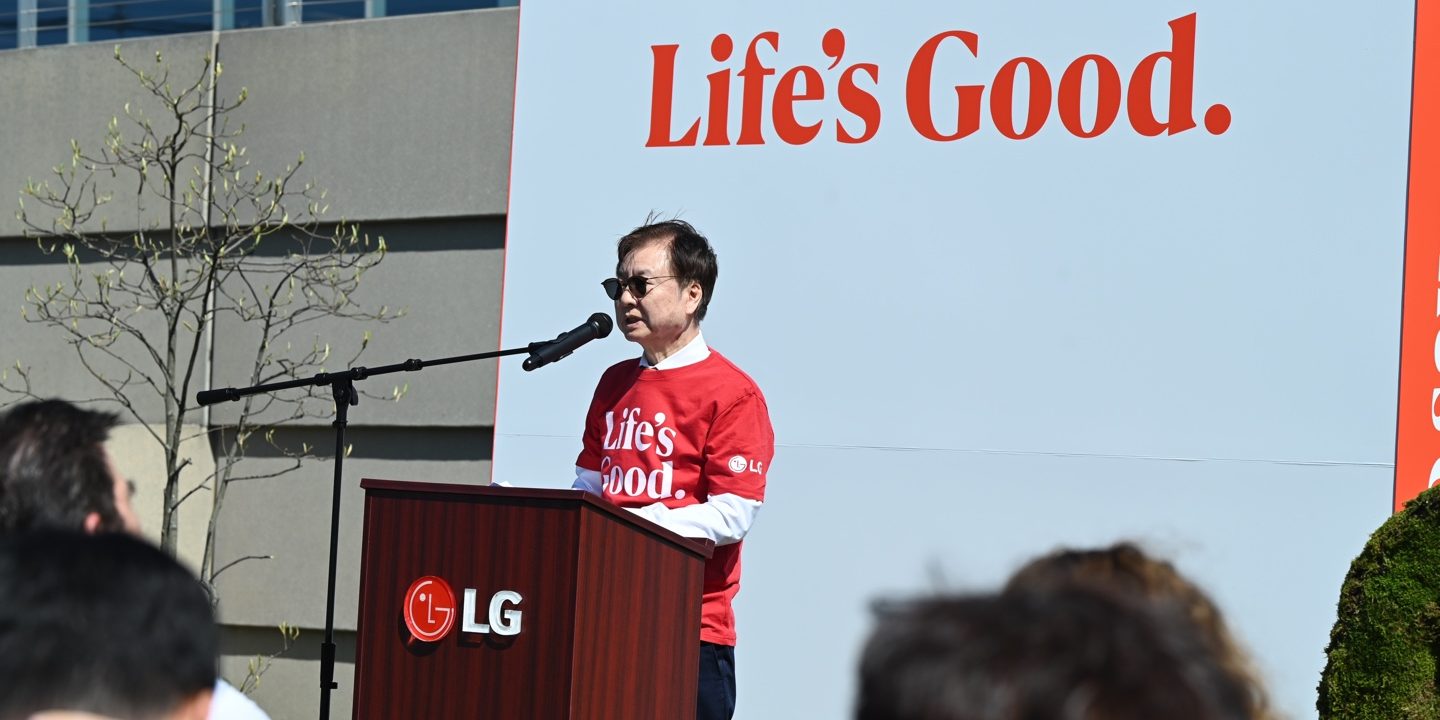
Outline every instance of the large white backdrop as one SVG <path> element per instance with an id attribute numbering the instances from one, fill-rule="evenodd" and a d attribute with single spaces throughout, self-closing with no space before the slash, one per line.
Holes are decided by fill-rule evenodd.
<path id="1" fill-rule="evenodd" d="M 993 589 L 1023 560 L 1056 547 L 1135 539 L 1169 557 L 1211 591 L 1258 658 L 1283 712 L 1313 718 L 1315 689 L 1344 571 L 1389 510 L 1392 477 L 1413 3 L 1057 2 L 774 3 L 525 2 L 521 19 L 503 321 L 504 347 L 547 338 L 610 306 L 598 282 L 614 271 L 614 240 L 655 210 L 691 221 L 715 243 L 721 277 L 704 329 L 708 341 L 751 373 L 768 397 L 778 442 L 766 504 L 747 543 L 738 612 L 739 719 L 845 718 L 852 706 L 854 670 L 874 599 L 939 590 Z M 605 366 L 638 353 L 617 334 L 535 374 L 501 367 L 493 478 L 521 485 L 568 487 L 592 386 Z M 1113 64 L 1128 102 L 1133 69 L 1150 53 L 1172 49 L 1172 22 L 1194 13 L 1193 130 L 1147 138 L 1133 128 L 1126 102 L 1108 132 L 1084 140 L 1065 128 L 1055 98 L 1069 63 L 1093 53 Z M 1001 134 L 990 99 L 998 70 L 1024 55 L 1013 86 L 1015 129 L 1024 127 L 1028 68 L 1046 68 L 1052 108 L 1042 129 L 1022 141 Z M 822 123 L 814 141 L 789 145 L 777 131 L 776 91 L 789 69 L 823 82 L 824 99 L 781 104 L 801 126 Z M 984 85 L 978 131 L 954 142 L 926 138 L 910 115 L 928 93 L 935 135 L 957 130 L 958 85 Z M 955 36 L 939 43 L 927 91 L 906 98 L 912 63 L 925 41 L 948 30 L 975 33 L 978 58 Z M 701 145 L 711 128 L 708 74 L 729 70 L 727 144 Z M 699 120 L 695 146 L 647 147 L 657 96 L 671 100 L 670 142 Z M 746 76 L 764 83 L 756 109 L 763 144 L 741 144 Z M 1088 61 L 1080 88 L 1081 130 L 1094 128 L 1101 61 Z M 1152 106 L 1167 119 L 1171 61 L 1156 62 Z M 755 56 L 774 75 L 739 75 L 754 37 L 773 30 L 779 50 L 762 41 Z M 654 90 L 655 66 L 675 45 L 673 81 Z M 858 137 L 879 108 L 873 136 L 861 144 L 838 141 L 836 124 Z"/>

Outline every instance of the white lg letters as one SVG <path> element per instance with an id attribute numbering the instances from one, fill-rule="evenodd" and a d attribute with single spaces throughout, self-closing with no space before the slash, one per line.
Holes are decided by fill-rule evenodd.
<path id="1" fill-rule="evenodd" d="M 488 612 L 488 624 L 475 622 L 475 615 L 477 591 L 467 587 L 464 591 L 464 599 L 462 632 L 506 636 L 518 635 L 521 631 L 522 623 L 522 611 L 517 609 L 505 609 L 506 602 L 517 607 L 523 599 L 519 593 L 508 590 L 502 590 L 494 594 L 491 599 Z"/>

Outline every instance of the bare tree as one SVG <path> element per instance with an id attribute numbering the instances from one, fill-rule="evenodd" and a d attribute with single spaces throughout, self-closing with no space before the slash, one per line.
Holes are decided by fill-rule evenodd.
<path id="1" fill-rule="evenodd" d="M 139 82 L 140 98 L 110 120 L 102 147 L 91 151 L 72 139 L 69 158 L 42 181 L 27 181 L 17 216 L 45 253 L 62 253 L 69 276 L 26 291 L 24 318 L 62 332 L 83 367 L 104 388 L 98 400 L 116 402 L 146 428 L 164 451 L 165 474 L 161 544 L 169 552 L 176 552 L 180 506 L 203 488 L 213 492 L 200 577 L 209 584 L 231 564 L 215 567 L 216 522 L 230 483 L 287 473 L 312 454 L 310 446 L 282 447 L 287 466 L 245 476 L 239 462 L 257 438 L 275 444 L 275 426 L 304 416 L 334 412 L 328 396 L 311 390 L 245 398 L 223 429 L 205 426 L 192 400 L 198 374 L 211 360 L 211 340 L 217 321 L 252 336 L 254 357 L 246 361 L 251 385 L 321 373 L 332 358 L 331 347 L 317 338 L 312 323 L 335 318 L 384 322 L 400 315 L 385 308 L 367 309 L 352 299 L 365 273 L 385 257 L 384 238 L 373 241 L 349 221 L 326 222 L 326 192 L 297 176 L 305 156 L 272 175 L 252 169 L 239 140 L 245 128 L 231 117 L 247 100 L 244 87 L 233 100 L 217 96 L 222 65 L 206 54 L 196 75 L 180 78 L 157 51 L 152 62 L 132 63 L 115 47 L 115 60 Z M 180 453 L 187 426 L 211 438 L 215 472 L 188 487 L 182 485 L 182 472 L 191 461 Z M 31 369 L 18 362 L 0 382 L 9 391 L 32 397 Z M 149 425 L 136 404 L 144 394 L 163 401 L 163 429 Z M 109 216 L 132 202 L 138 229 L 111 232 Z M 372 334 L 366 329 L 356 347 L 362 353 Z"/>

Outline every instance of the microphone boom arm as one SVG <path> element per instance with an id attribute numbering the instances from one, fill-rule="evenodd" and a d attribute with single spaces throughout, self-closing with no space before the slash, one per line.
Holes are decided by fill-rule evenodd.
<path id="1" fill-rule="evenodd" d="M 196 396 L 197 405 L 205 406 L 228 401 L 234 401 L 250 395 L 269 393 L 299 387 L 332 385 L 338 382 L 351 382 L 374 376 L 404 371 L 411 372 L 434 366 L 487 359 L 534 352 L 550 343 L 544 341 L 531 343 L 524 347 L 429 360 L 409 359 L 403 362 L 371 368 L 359 366 L 335 373 L 319 373 L 311 377 L 241 388 L 223 388 L 200 391 Z M 358 404 L 358 397 L 348 404 Z"/>

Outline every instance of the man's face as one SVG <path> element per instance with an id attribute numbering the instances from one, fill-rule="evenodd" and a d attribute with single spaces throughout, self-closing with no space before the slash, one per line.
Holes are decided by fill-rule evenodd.
<path id="1" fill-rule="evenodd" d="M 698 283 L 682 284 L 679 279 L 671 277 L 674 273 L 670 258 L 668 242 L 651 242 L 633 250 L 619 265 L 619 277 L 623 279 L 637 276 L 658 279 L 649 281 L 643 298 L 636 298 L 628 288 L 623 288 L 615 302 L 617 323 L 626 339 L 641 345 L 652 360 L 659 356 L 666 356 L 679 349 L 680 341 L 688 329 L 694 326 L 693 318 L 703 293 Z"/>
<path id="2" fill-rule="evenodd" d="M 140 534 L 141 528 L 137 517 L 132 506 L 132 498 L 133 490 L 131 484 L 117 468 L 113 459 L 107 451 L 106 455 L 107 463 L 112 480 L 114 492 L 114 505 L 116 512 L 122 523 L 125 531 L 134 534 Z"/>

